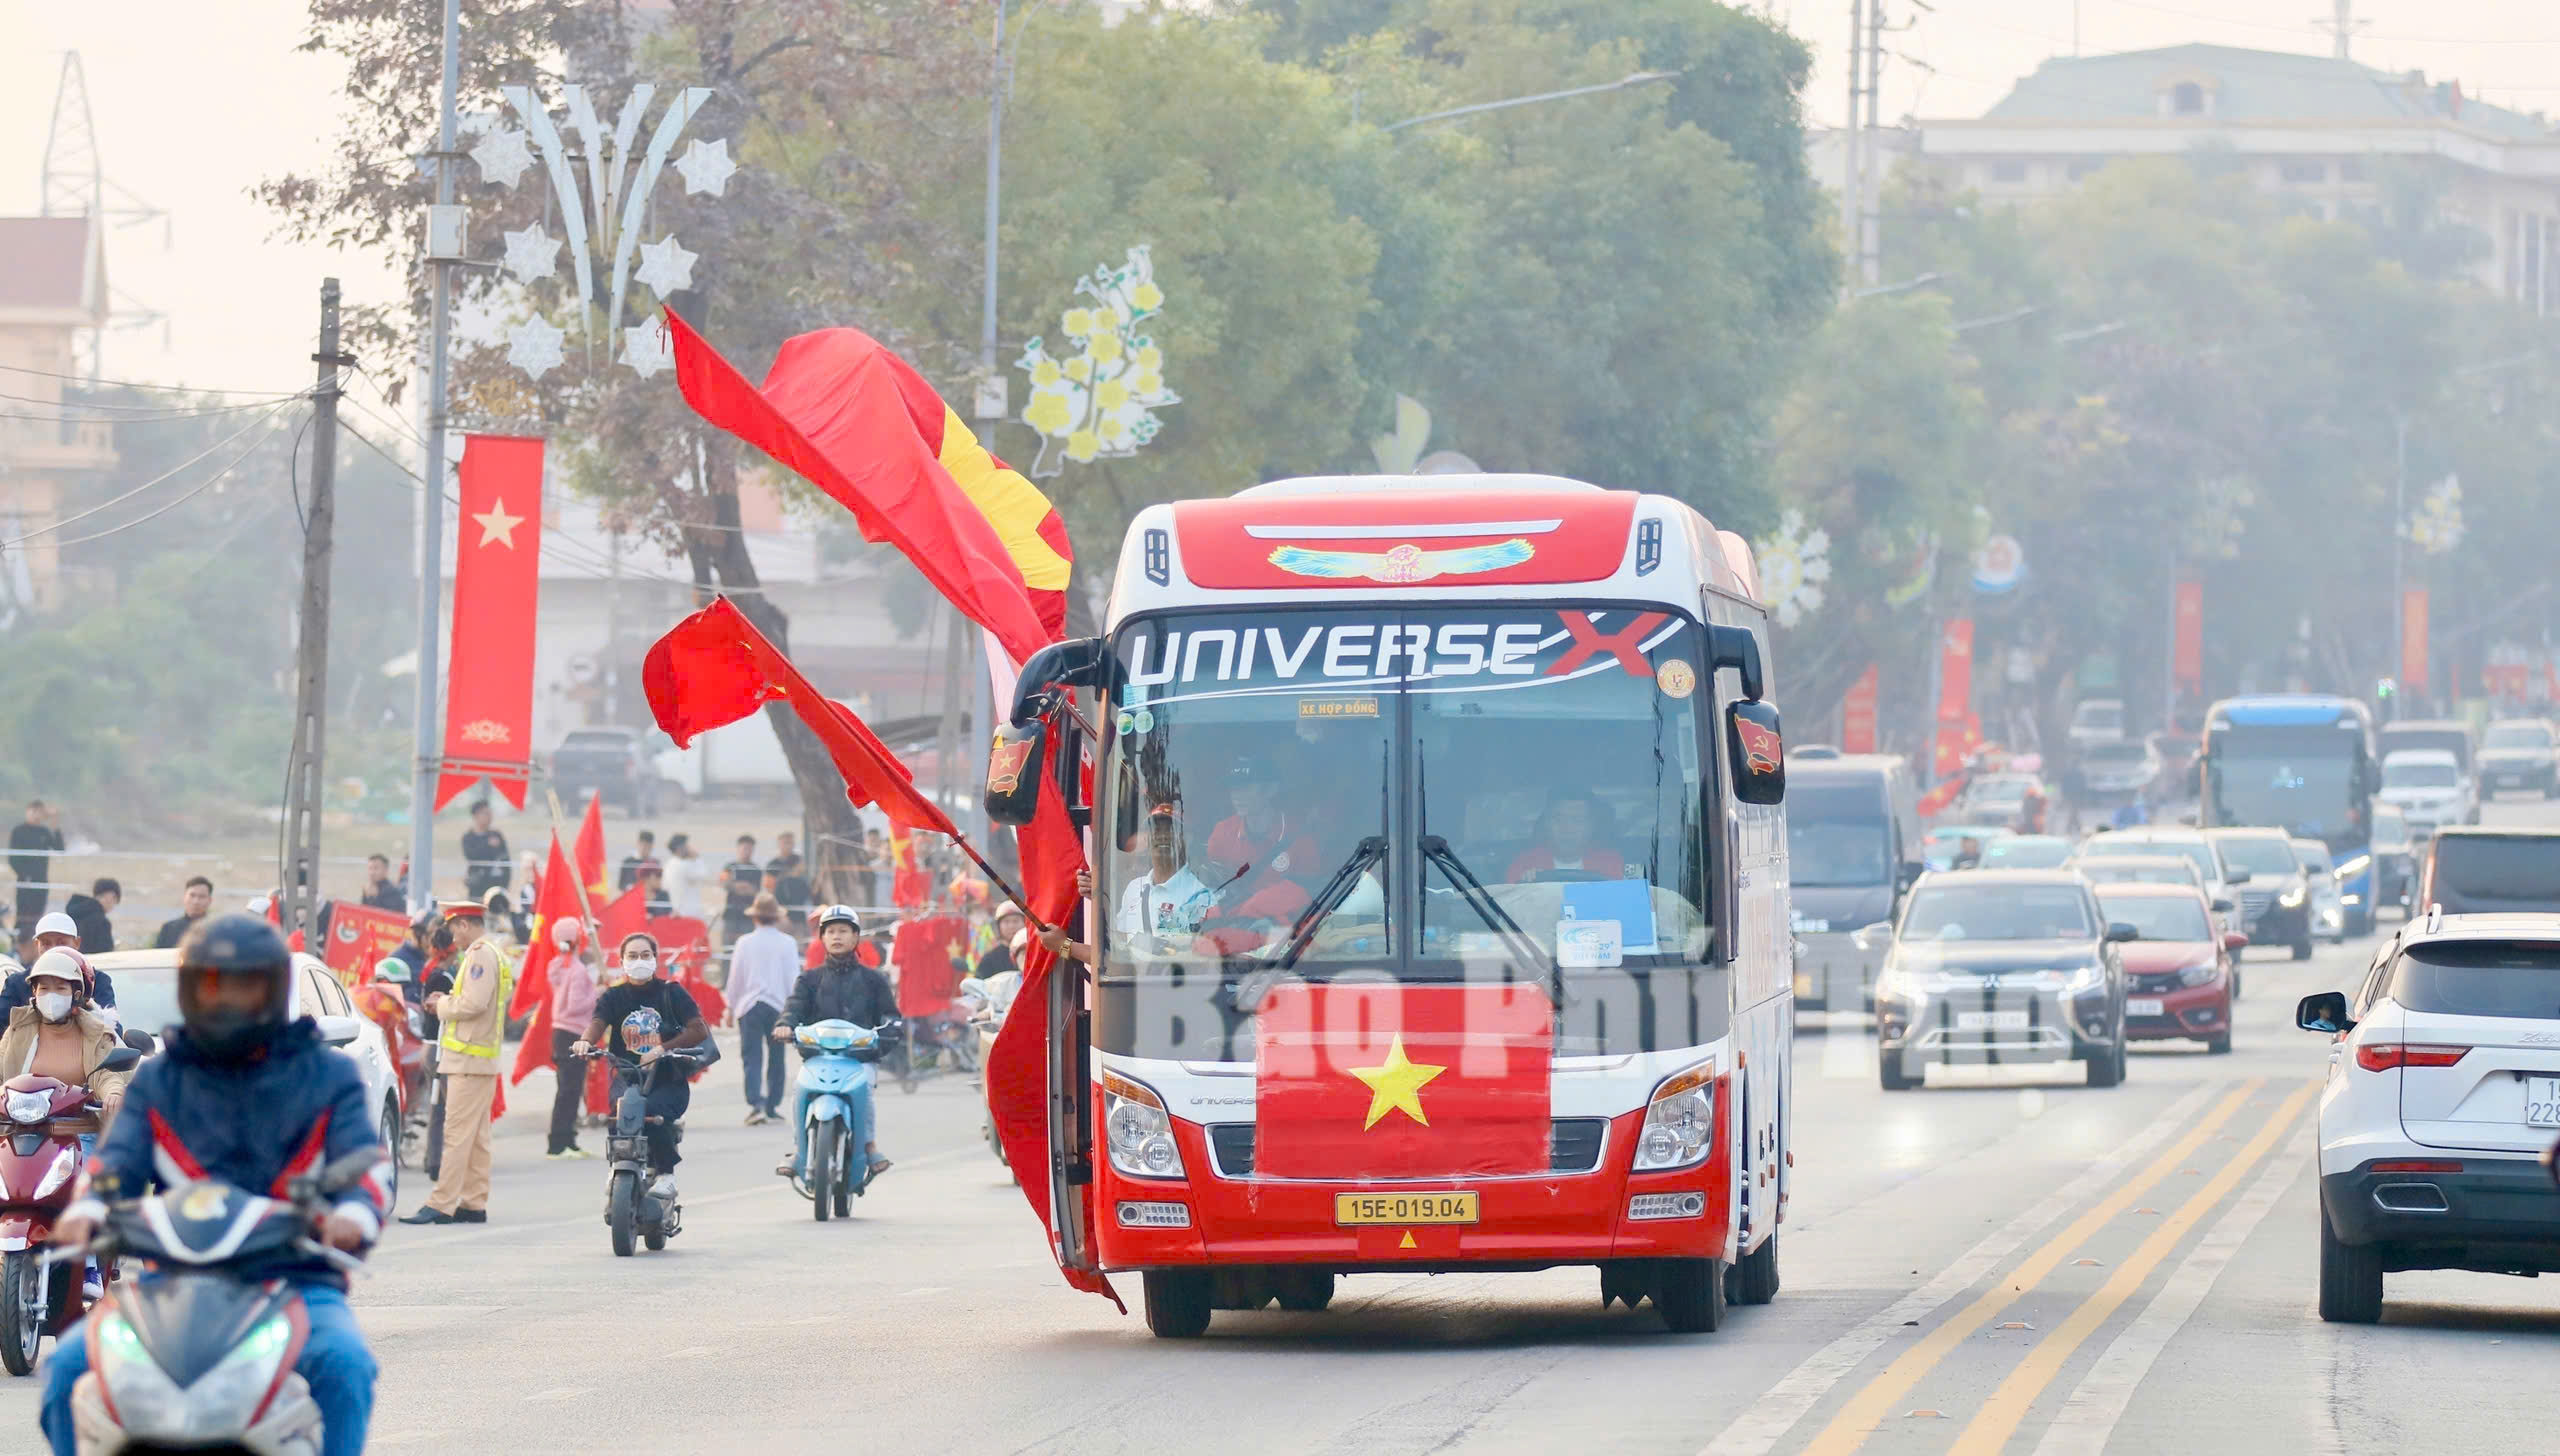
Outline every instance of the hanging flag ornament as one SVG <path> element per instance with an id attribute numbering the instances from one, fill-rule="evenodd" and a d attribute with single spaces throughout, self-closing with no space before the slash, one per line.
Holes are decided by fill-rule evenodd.
<path id="1" fill-rule="evenodd" d="M 2449 475 L 2429 490 L 2404 527 L 2405 538 L 2429 555 L 2442 555 L 2456 549 L 2464 536 L 2465 528 L 2461 507 L 2462 493 L 2457 476 Z"/>
<path id="2" fill-rule="evenodd" d="M 564 332 L 538 314 L 509 330 L 508 362 L 537 380 L 564 361 Z"/>
<path id="3" fill-rule="evenodd" d="M 505 233 L 504 269 L 522 282 L 531 283 L 552 277 L 556 272 L 560 241 L 551 237 L 540 223 Z"/>
<path id="4" fill-rule="evenodd" d="M 1825 596 L 1820 584 L 1831 576 L 1828 532 L 1818 527 L 1809 528 L 1800 512 L 1791 508 L 1782 516 L 1777 533 L 1754 545 L 1764 597 L 1780 626 L 1791 626 L 1822 605 Z"/>
<path id="5" fill-rule="evenodd" d="M 1153 280 L 1149 246 L 1130 247 L 1122 267 L 1102 266 L 1076 284 L 1075 292 L 1094 301 L 1063 311 L 1062 332 L 1080 351 L 1064 361 L 1050 355 L 1043 338 L 1031 338 L 1016 365 L 1030 374 L 1031 392 L 1020 418 L 1042 436 L 1042 448 L 1029 473 L 1037 479 L 1059 474 L 1065 461 L 1088 463 L 1100 457 L 1126 458 L 1154 439 L 1161 425 L 1152 411 L 1181 401 L 1164 383 L 1162 350 L 1136 327 L 1162 310 L 1164 296 Z"/>
<path id="6" fill-rule="evenodd" d="M 697 255 L 683 248 L 670 233 L 650 245 L 639 238 L 651 194 L 666 171 L 686 127 L 713 93 L 706 87 L 676 89 L 652 125 L 643 125 L 659 90 L 654 84 L 634 85 L 608 126 L 586 86 L 571 84 L 561 88 L 565 118 L 557 120 L 525 85 L 499 88 L 523 130 L 494 130 L 472 151 L 485 177 L 509 186 L 526 167 L 539 166 L 559 205 L 570 265 L 570 297 L 562 303 L 592 347 L 601 343 L 605 359 L 619 358 L 646 379 L 669 364 L 661 323 L 656 340 L 621 348 L 643 325 L 625 323 L 625 301 L 635 280 L 661 299 L 690 287 Z M 737 169 L 724 140 L 694 139 L 674 165 L 689 195 L 721 196 Z M 537 227 L 519 252 L 516 233 L 509 236 L 508 270 L 527 282 L 554 276 L 557 251 L 534 255 L 550 240 Z M 520 339 L 508 359 L 538 379 L 565 356 L 523 350 Z"/>

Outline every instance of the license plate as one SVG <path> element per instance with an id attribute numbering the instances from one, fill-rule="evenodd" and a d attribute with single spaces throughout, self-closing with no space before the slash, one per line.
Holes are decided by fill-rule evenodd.
<path id="1" fill-rule="evenodd" d="M 2155 998 L 2129 998 L 2126 1004 L 2127 1015 L 2137 1016 L 2159 1016 L 2165 1014 L 2163 1000 Z"/>
<path id="2" fill-rule="evenodd" d="M 2029 1028 L 2029 1013 L 2023 1009 L 1981 1012 L 1962 1012 L 1958 1014 L 1958 1029 L 1965 1031 L 2021 1031 Z"/>
<path id="3" fill-rule="evenodd" d="M 2560 1128 L 2560 1077 L 2527 1077 L 2526 1120 L 2529 1126 L 2547 1128 Z"/>
<path id="4" fill-rule="evenodd" d="M 1474 1224 L 1479 1218 L 1479 1194 L 1472 1192 L 1442 1192 L 1434 1193 L 1366 1194 L 1336 1194 L 1336 1221 L 1339 1226 L 1431 1224 Z"/>
<path id="5" fill-rule="evenodd" d="M 1799 998 L 1809 998 L 1813 991 L 1814 981 L 1811 975 L 1799 972 L 1794 975 L 1794 993 Z"/>

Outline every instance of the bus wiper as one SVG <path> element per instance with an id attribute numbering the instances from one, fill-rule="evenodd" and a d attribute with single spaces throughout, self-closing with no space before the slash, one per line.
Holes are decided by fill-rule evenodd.
<path id="1" fill-rule="evenodd" d="M 1284 971 L 1292 968 L 1310 945 L 1318 927 L 1346 899 L 1365 871 L 1386 858 L 1387 840 L 1383 834 L 1363 838 L 1293 923 L 1291 935 L 1278 960 L 1269 963 Z"/>
<path id="2" fill-rule="evenodd" d="M 1452 849 L 1445 837 L 1426 833 L 1419 838 L 1419 850 L 1423 857 L 1439 867 L 1488 927 L 1502 934 L 1522 966 L 1536 965 L 1543 960 L 1549 962 L 1551 990 L 1556 1006 L 1563 1003 L 1561 968 L 1550 958 L 1541 955 L 1534 941 Z"/>

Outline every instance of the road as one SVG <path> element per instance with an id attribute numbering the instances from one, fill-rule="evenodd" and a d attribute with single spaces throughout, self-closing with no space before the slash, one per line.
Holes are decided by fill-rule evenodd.
<path id="1" fill-rule="evenodd" d="M 2205 1452 L 2541 1449 L 2560 1334 L 2560 1289 L 2464 1273 L 2392 1275 L 2381 1326 L 2324 1326 L 2312 1312 L 2316 1255 L 2310 1107 L 2326 1044 L 2290 1025 L 2299 995 L 2347 985 L 2371 946 L 2357 941 L 2298 965 L 2279 952 L 2251 952 L 2234 1053 L 2139 1051 L 2121 1089 L 2085 1089 L 2076 1067 L 2039 1079 L 2012 1068 L 1939 1080 L 1923 1093 L 1882 1094 L 1864 1030 L 1816 1023 L 1799 1040 L 1796 1195 L 1783 1235 L 1783 1293 L 1708 1336 L 1669 1337 L 1650 1310 L 1602 1312 L 1593 1273 L 1349 1278 L 1327 1314 L 1221 1313 L 1206 1340 L 1170 1344 L 1059 1281 L 1027 1209 L 981 1142 L 971 1089 L 953 1081 L 884 1096 L 885 1143 L 900 1165 L 847 1222 L 820 1224 L 770 1171 L 782 1135 L 743 1127 L 733 1058 L 698 1091 L 683 1171 L 688 1227 L 665 1253 L 613 1259 L 601 1220 L 601 1166 L 540 1160 L 538 1078 L 502 1125 L 489 1226 L 394 1230 L 354 1297 L 384 1366 L 374 1448 L 417 1453 L 959 1451 L 1397 1453 L 1579 1450 L 1729 1456 L 1763 1452 Z M 32 1381 L 0 1389 L 0 1423 L 32 1431 Z M 2539 803 L 2492 808 L 2491 820 L 2553 820 Z"/>

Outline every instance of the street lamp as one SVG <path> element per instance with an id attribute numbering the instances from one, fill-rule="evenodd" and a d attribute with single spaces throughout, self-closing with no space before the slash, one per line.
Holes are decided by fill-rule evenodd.
<path id="1" fill-rule="evenodd" d="M 1470 105 L 1407 119 L 1386 125 L 1382 130 L 1390 133 L 1427 123 L 1558 100 L 1621 90 L 1643 85 L 1678 80 L 1681 72 L 1636 72 L 1610 82 Z"/>

